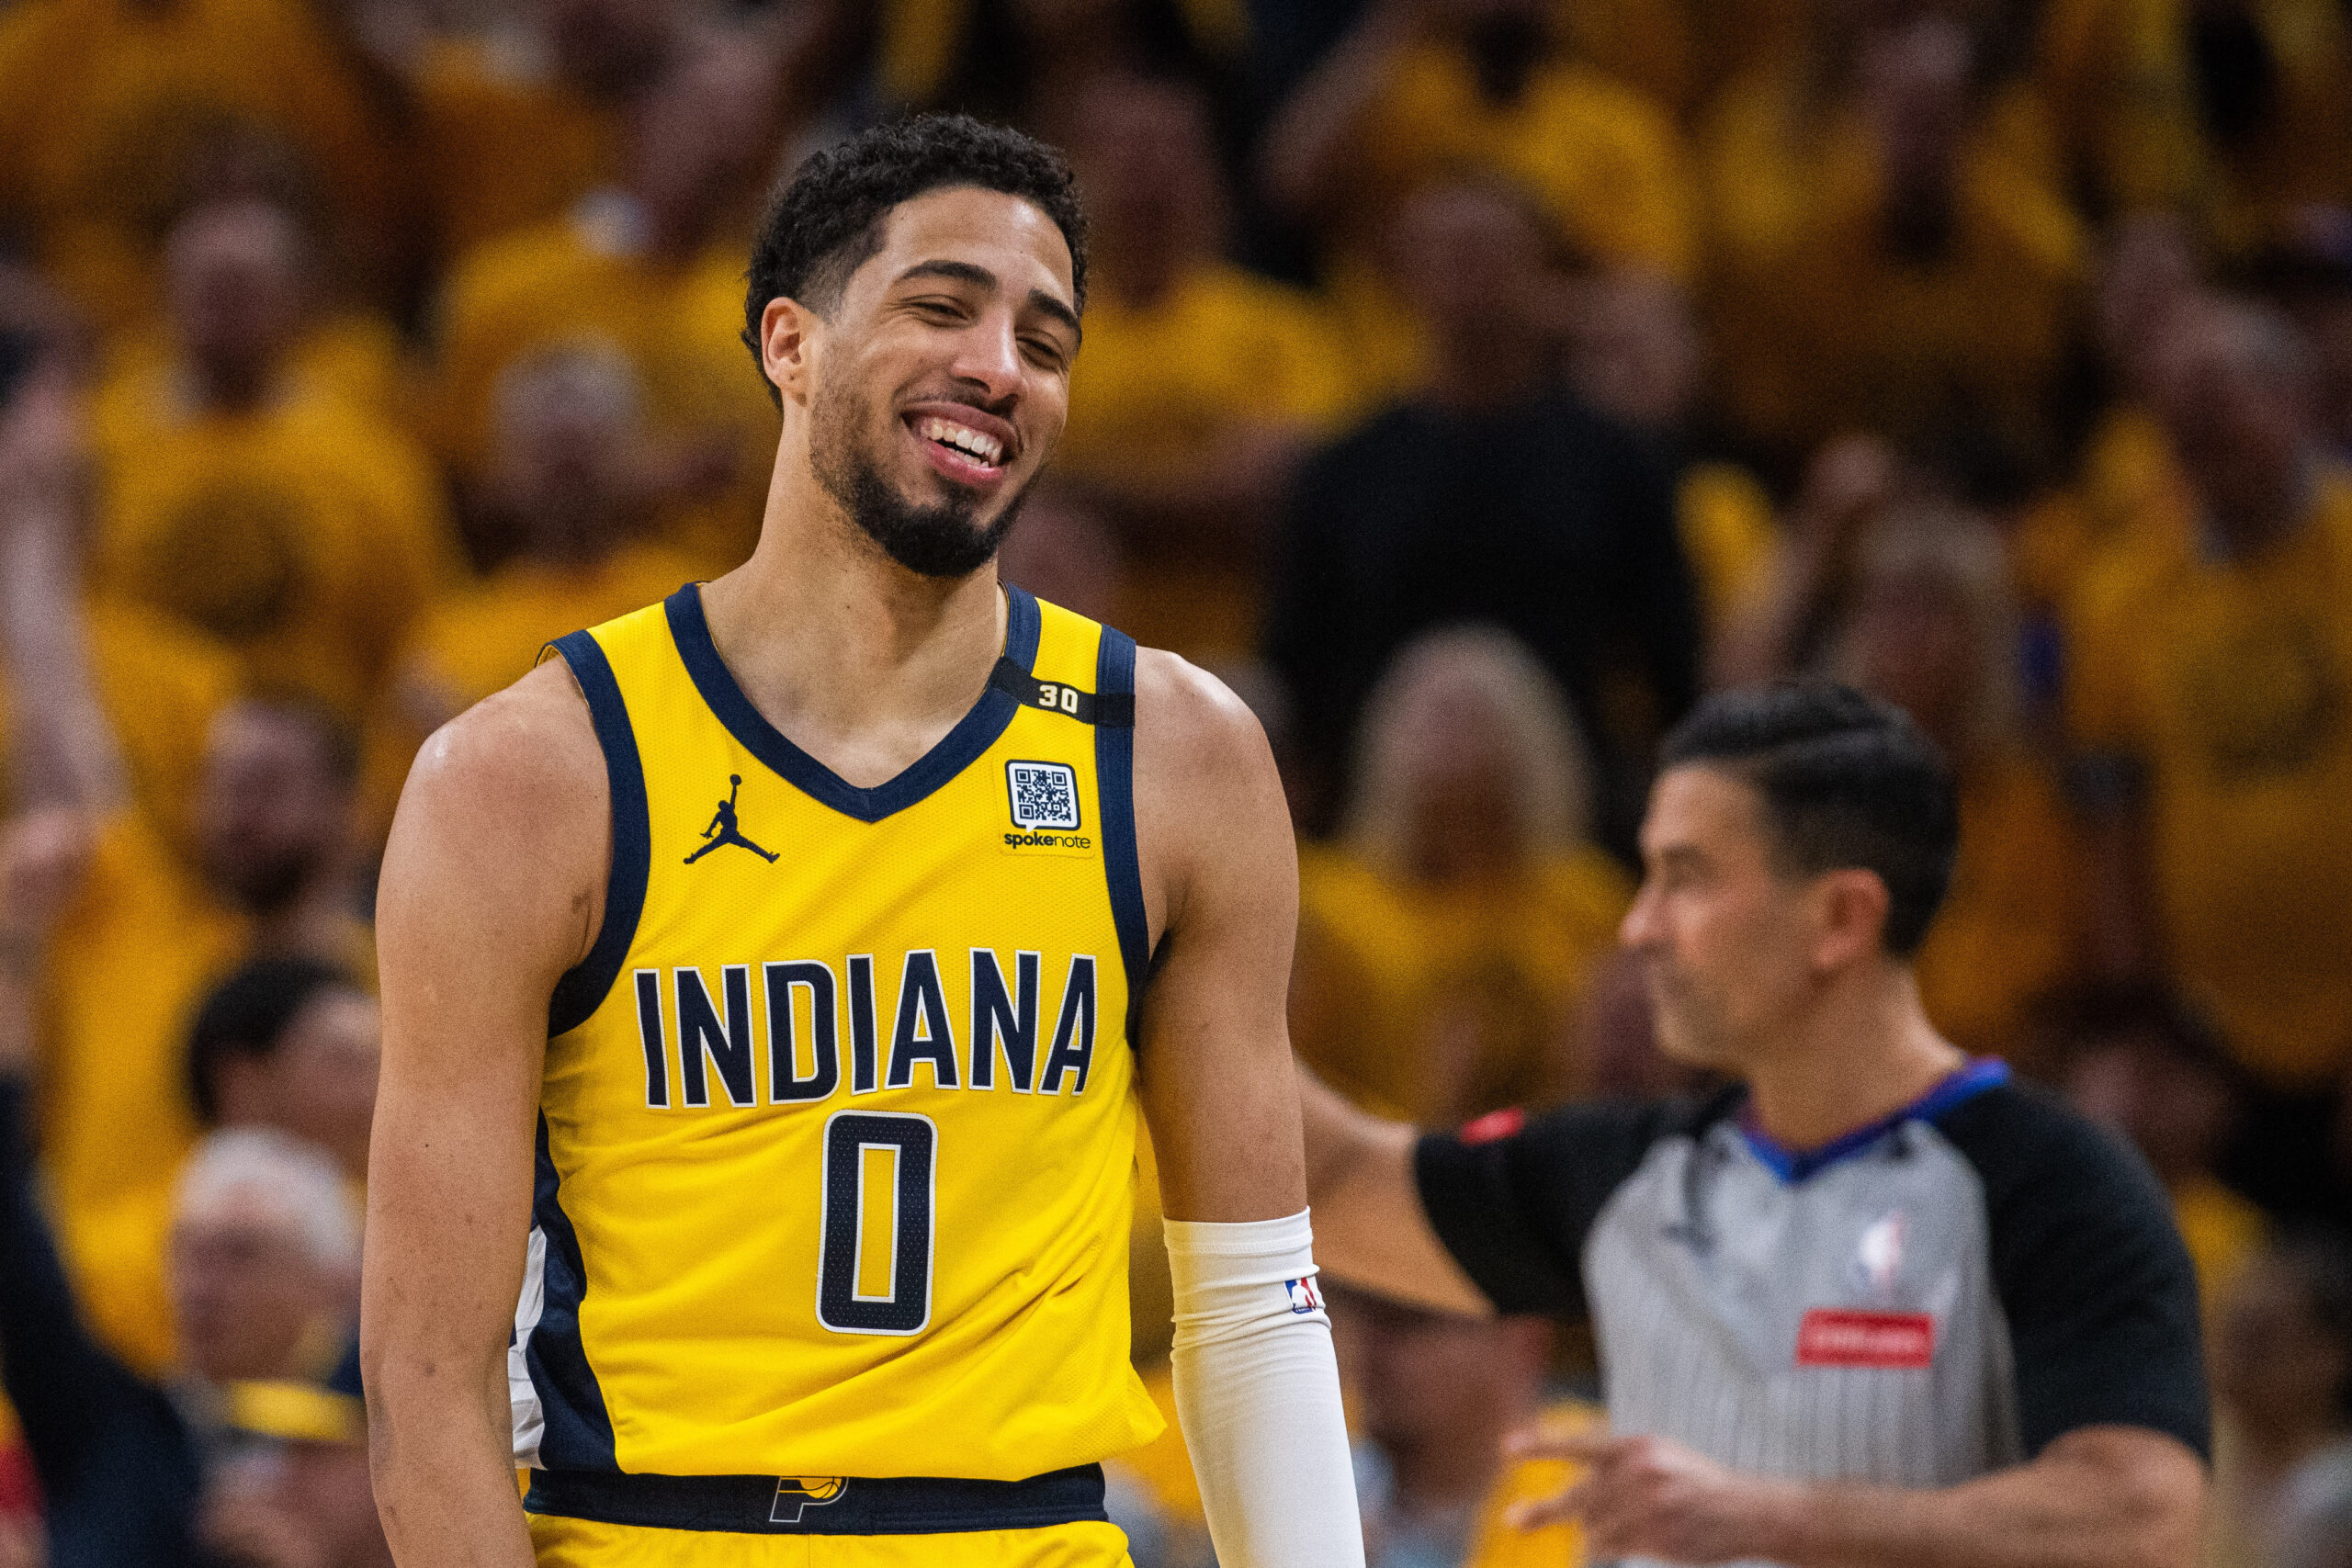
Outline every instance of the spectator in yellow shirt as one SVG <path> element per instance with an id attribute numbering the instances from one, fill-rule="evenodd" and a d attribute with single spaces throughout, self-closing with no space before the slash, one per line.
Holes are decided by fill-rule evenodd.
<path id="1" fill-rule="evenodd" d="M 1558 688 L 1522 646 L 1499 630 L 1472 628 L 1431 632 L 1402 650 L 1366 705 L 1351 804 L 1338 844 L 1303 851 L 1301 933 L 1292 1006 L 1292 1035 L 1302 1059 L 1339 1091 L 1368 1108 L 1428 1125 L 1453 1125 L 1504 1105 L 1558 1103 L 1581 1086 L 1564 1025 L 1595 967 L 1610 952 L 1631 890 L 1619 866 L 1587 839 L 1591 793 L 1581 750 Z"/>
<path id="2" fill-rule="evenodd" d="M 627 359 L 610 347 L 559 346 L 536 350 L 508 366 L 497 387 L 497 432 L 487 501 L 520 552 L 479 582 L 433 606 L 422 618 L 400 664 L 390 712 L 371 742 L 370 776 L 398 784 L 424 738 L 473 704 L 526 673 L 548 641 L 664 598 L 695 575 L 694 563 L 669 548 L 641 540 L 646 511 L 642 418 L 636 378 Z"/>
<path id="3" fill-rule="evenodd" d="M 2040 151 L 2016 130 L 2018 105 L 1988 90 L 1982 42 L 1956 21 L 1931 14 L 1824 39 L 1810 58 L 1752 73 L 1729 87 L 1710 117 L 1703 156 L 1714 259 L 1710 311 L 1731 414 L 1748 436 L 1794 454 L 1848 427 L 1912 441 L 1998 441 L 2027 458 L 2041 455 L 2048 399 L 2062 359 L 2086 260 L 2084 236 Z"/>
<path id="4" fill-rule="evenodd" d="M 1256 583 L 1266 526 L 1306 450 L 1333 432 L 1351 396 L 1329 321 L 1309 296 L 1253 276 L 1221 257 L 1226 211 L 1205 104 L 1197 91 L 1172 80 L 1109 76 L 1093 83 L 1071 111 L 1070 158 L 1089 205 L 1091 276 L 1084 349 L 1072 372 L 1069 421 L 1054 468 L 1114 519 L 1130 558 L 1128 593 L 1118 623 L 1141 639 L 1197 660 L 1232 657 L 1248 650 L 1261 615 Z"/>
<path id="5" fill-rule="evenodd" d="M 778 417 L 743 346 L 742 244 L 736 230 L 775 154 L 778 105 L 773 52 L 757 39 L 729 36 L 696 41 L 640 99 L 631 119 L 621 185 L 594 191 L 564 216 L 489 243 L 462 259 L 448 280 L 438 310 L 436 402 L 440 446 L 463 480 L 479 484 L 491 460 L 498 377 L 520 355 L 553 344 L 602 339 L 629 355 L 643 387 L 651 439 L 671 479 L 659 532 L 711 575 L 740 563 L 757 534 Z"/>
<path id="6" fill-rule="evenodd" d="M 1367 1568 L 1417 1568 L 1445 1562 L 1474 1568 L 1570 1568 L 1584 1562 L 1579 1529 L 1571 1521 L 1521 1531 L 1505 1517 L 1512 1504 L 1547 1495 L 1574 1481 L 1574 1468 L 1557 1461 L 1505 1461 L 1505 1436 L 1524 1427 L 1565 1427 L 1600 1423 L 1598 1409 L 1570 1401 L 1544 1405 L 1542 1388 L 1552 1336 L 1550 1324 L 1539 1318 L 1472 1318 L 1389 1301 L 1338 1283 L 1331 1285 L 1333 1333 L 1356 1444 L 1359 1504 L 1364 1516 Z"/>
<path id="7" fill-rule="evenodd" d="M 407 623 L 450 572 L 451 539 L 435 475 L 395 427 L 291 373 L 289 356 L 301 325 L 301 240 L 286 212 L 260 200 L 236 199 L 197 208 L 175 228 L 169 249 L 171 314 L 176 355 L 169 376 L 119 386 L 100 405 L 95 436 L 104 485 L 92 574 L 100 591 L 182 618 L 234 651 L 254 690 L 303 694 L 356 724 L 380 688 Z"/>
<path id="8" fill-rule="evenodd" d="M 349 8 L 286 0 L 28 0 L 0 15 L 0 213 L 29 225 L 43 265 L 102 326 L 120 328 L 146 318 L 158 296 L 155 243 L 170 213 L 211 162 L 262 142 L 278 158 L 289 151 L 322 202 L 339 261 L 338 280 L 357 283 L 360 296 L 384 301 L 401 286 L 412 242 L 398 87 L 341 25 Z"/>
<path id="9" fill-rule="evenodd" d="M 2267 1134 L 2235 1173 L 2251 1197 L 2290 1209 L 2343 1201 L 2345 1177 L 2328 1155 L 2352 1049 L 2352 828 L 2343 809 L 2352 771 L 2352 476 L 2325 461 L 2311 432 L 2312 371 L 2308 348 L 2282 319 L 2246 305 L 2211 299 L 2176 315 L 2165 347 L 2159 412 L 2195 511 L 2158 534 L 2179 544 L 2109 558 L 2086 584 L 2075 617 L 2067 709 L 2083 801 L 2097 826 L 2097 916 L 2104 962 L 2113 972 L 2171 974 L 2213 1017 L 2232 1052 L 2267 1090 Z"/>

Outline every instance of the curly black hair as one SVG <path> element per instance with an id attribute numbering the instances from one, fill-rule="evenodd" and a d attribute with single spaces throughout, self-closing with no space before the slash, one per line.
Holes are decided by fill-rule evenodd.
<path id="1" fill-rule="evenodd" d="M 772 199 L 751 257 L 742 341 L 761 364 L 761 321 L 768 302 L 790 297 L 824 317 L 838 306 L 850 275 L 881 248 L 886 220 L 896 206 L 934 189 L 966 185 L 1018 197 L 1041 209 L 1060 229 L 1071 253 L 1074 307 L 1083 312 L 1087 282 L 1086 222 L 1067 162 L 1054 148 L 1015 130 L 961 115 L 921 114 L 878 126 L 811 156 Z"/>

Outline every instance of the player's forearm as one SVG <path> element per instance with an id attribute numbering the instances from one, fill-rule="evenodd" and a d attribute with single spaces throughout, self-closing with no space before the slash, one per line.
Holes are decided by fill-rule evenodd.
<path id="1" fill-rule="evenodd" d="M 455 1360 L 439 1360 L 427 1349 L 397 1364 L 372 1357 L 368 1389 L 371 1471 L 379 1510 L 396 1561 L 406 1568 L 533 1568 L 534 1559 L 515 1485 L 502 1380 L 449 1377 Z"/>
<path id="2" fill-rule="evenodd" d="M 1757 1554 L 1800 1568 L 2188 1568 L 2196 1561 L 2203 1490 L 2202 1467 L 2183 1449 L 2167 1456 L 2136 1435 L 2110 1442 L 2107 1433 L 2086 1432 L 2065 1440 L 2073 1450 L 1946 1490 L 1918 1491 L 1830 1483 L 1784 1488 L 1765 1513 Z"/>

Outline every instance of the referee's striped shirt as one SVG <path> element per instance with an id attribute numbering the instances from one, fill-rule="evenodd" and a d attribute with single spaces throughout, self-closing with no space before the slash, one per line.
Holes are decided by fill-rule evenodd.
<path id="1" fill-rule="evenodd" d="M 1746 1119 L 1741 1090 L 1698 1103 L 1566 1107 L 1514 1128 L 1493 1120 L 1422 1140 L 1415 1159 L 1419 1193 L 1438 1235 L 1503 1312 L 1592 1313 L 1612 1427 L 1670 1437 L 1736 1470 L 1779 1477 L 1941 1488 L 2024 1461 L 2069 1430 L 2106 1424 L 2154 1428 L 2205 1455 L 2210 1438 L 2194 1277 L 2161 1188 L 2138 1156 L 2050 1095 L 2011 1082 L 2002 1064 L 1975 1062 L 1897 1114 L 1802 1156 L 1778 1146 Z"/>

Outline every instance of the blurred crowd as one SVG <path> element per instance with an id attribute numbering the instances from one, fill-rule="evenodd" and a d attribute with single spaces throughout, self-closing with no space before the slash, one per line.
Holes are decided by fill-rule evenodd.
<path id="1" fill-rule="evenodd" d="M 531 666 L 542 643 L 731 568 L 756 536 L 777 419 L 740 335 L 748 236 L 768 186 L 829 139 L 911 107 L 956 108 L 1020 125 L 1068 150 L 1092 219 L 1094 281 L 1066 437 L 1006 548 L 1007 577 L 1223 674 L 1265 722 L 1301 829 L 1303 910 L 1291 1022 L 1301 1057 L 1362 1105 L 1434 1126 L 1581 1097 L 1692 1088 L 1652 1046 L 1639 980 L 1613 951 L 1655 742 L 1705 686 L 1827 671 L 1906 706 L 1958 769 L 1964 835 L 1952 896 L 1918 964 L 1930 1016 L 1970 1051 L 2004 1055 L 2132 1138 L 2169 1186 L 2204 1288 L 2222 1432 L 2210 1561 L 2219 1568 L 2345 1568 L 2352 1554 L 2352 4 L 2327 0 L 0 0 L 0 690 L 10 819 L 0 834 L 0 1346 L 14 1408 L 0 1448 L 0 1562 L 351 1568 L 389 1562 L 369 1506 L 350 1336 L 377 1038 L 368 889 L 401 777 L 425 735 Z M 1500 1507 L 1554 1479 L 1497 1457 L 1510 1426 L 1589 1419 L 1591 1350 L 1571 1325 L 1454 1321 L 1343 1292 L 1336 1307 L 1375 1564 L 1561 1562 L 1573 1540 L 1500 1529 Z M 1197 1499 L 1172 1437 L 1114 1478 L 1142 1564 L 1204 1562 Z M 1137 1353 L 1164 1397 L 1165 1288 L 1138 1247 Z"/>

